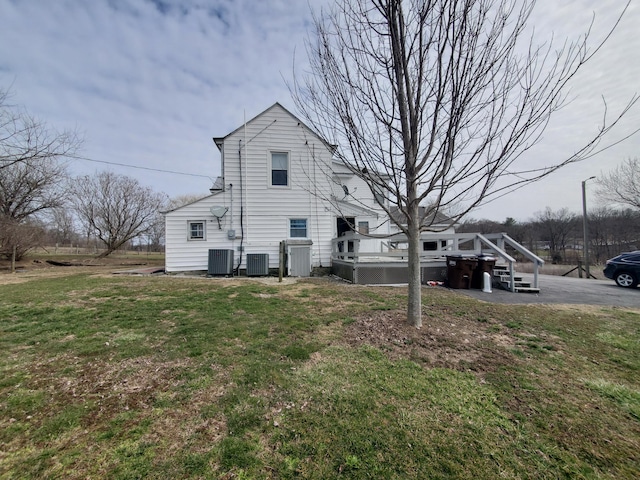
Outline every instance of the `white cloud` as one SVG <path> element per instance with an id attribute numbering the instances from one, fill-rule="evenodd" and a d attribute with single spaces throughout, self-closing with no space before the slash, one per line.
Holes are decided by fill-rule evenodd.
<path id="1" fill-rule="evenodd" d="M 114 0 L 37 2 L 22 0 L 0 0 L 0 87 L 12 86 L 15 101 L 56 128 L 77 128 L 85 133 L 84 155 L 93 159 L 194 173 L 205 173 L 213 179 L 219 172 L 219 155 L 211 137 L 225 135 L 253 116 L 277 101 L 293 107 L 283 76 L 290 79 L 295 55 L 300 62 L 305 55 L 304 41 L 311 18 L 307 0 L 154 0 Z M 547 133 L 537 155 L 551 159 L 572 149 L 596 127 L 601 113 L 600 95 L 605 95 L 612 110 L 618 109 L 634 93 L 640 73 L 640 45 L 635 30 L 640 21 L 640 11 L 634 4 L 602 52 L 572 87 L 571 94 L 577 97 Z M 550 179 L 480 211 L 477 215 L 500 219 L 509 216 L 524 219 L 547 205 L 579 209 L 580 180 L 606 169 L 638 151 L 638 137 L 582 165 L 569 168 Z M 592 12 L 596 11 L 595 38 L 612 25 L 621 6 L 618 0 L 599 1 L 579 0 L 560 2 L 546 0 L 537 2 L 536 29 L 544 34 L 554 30 L 557 37 L 573 36 L 590 24 Z M 111 167 L 171 195 L 208 191 L 210 180 Z M 80 174 L 104 169 L 104 165 L 75 161 L 72 168 Z M 329 0 L 314 0 L 313 7 L 327 5 Z M 631 124 L 640 125 L 640 116 L 635 112 Z"/>

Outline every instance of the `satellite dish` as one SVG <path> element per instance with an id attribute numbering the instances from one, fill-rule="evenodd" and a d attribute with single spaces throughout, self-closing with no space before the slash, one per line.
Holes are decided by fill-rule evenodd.
<path id="1" fill-rule="evenodd" d="M 213 206 L 210 208 L 210 212 L 217 220 L 219 229 L 221 230 L 221 226 L 220 219 L 227 213 L 228 209 L 227 207 L 221 206 Z"/>
<path id="2" fill-rule="evenodd" d="M 354 188 L 353 192 L 350 192 L 350 191 L 347 185 L 341 184 L 342 188 L 345 194 L 345 197 L 342 199 L 346 198 L 356 192 L 357 188 Z"/>
<path id="3" fill-rule="evenodd" d="M 222 206 L 212 206 L 210 209 L 211 214 L 215 217 L 219 219 L 223 217 L 227 212 L 229 208 Z"/>

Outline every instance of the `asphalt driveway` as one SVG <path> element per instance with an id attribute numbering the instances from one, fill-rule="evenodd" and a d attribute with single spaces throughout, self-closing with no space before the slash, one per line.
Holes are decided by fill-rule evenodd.
<path id="1" fill-rule="evenodd" d="M 541 291 L 537 294 L 529 293 L 513 293 L 493 287 L 492 293 L 485 293 L 481 290 L 455 290 L 462 293 L 487 302 L 514 304 L 575 304 L 596 305 L 640 308 L 640 288 L 631 289 L 618 287 L 613 280 L 605 280 L 583 279 L 549 275 L 539 275 L 539 287 Z M 518 273 L 526 280 L 533 279 L 532 275 Z"/>

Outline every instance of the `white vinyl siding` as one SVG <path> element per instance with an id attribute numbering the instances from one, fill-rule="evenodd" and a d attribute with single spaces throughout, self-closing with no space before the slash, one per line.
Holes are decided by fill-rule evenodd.
<path id="1" fill-rule="evenodd" d="M 243 249 L 241 269 L 245 268 L 246 254 L 269 254 L 269 268 L 278 268 L 280 242 L 291 238 L 291 219 L 306 219 L 306 237 L 293 237 L 311 240 L 311 266 L 330 266 L 331 245 L 336 223 L 334 210 L 327 200 L 332 194 L 332 180 L 325 173 L 331 170 L 332 154 L 330 148 L 279 105 L 275 105 L 224 138 L 221 150 L 225 190 L 166 214 L 166 272 L 191 271 L 207 271 L 208 249 L 232 249 L 237 252 L 241 244 Z M 286 159 L 286 186 L 272 186 L 273 154 L 284 154 L 281 160 Z M 205 220 L 205 240 L 189 241 L 187 221 Z M 210 210 L 214 206 L 230 209 L 220 220 L 220 225 Z M 283 162 L 276 161 L 276 167 L 283 167 Z M 359 187 L 357 193 L 365 192 L 366 188 Z M 236 234 L 229 238 L 229 230 L 233 230 Z M 239 153 L 238 144 L 242 145 Z"/>

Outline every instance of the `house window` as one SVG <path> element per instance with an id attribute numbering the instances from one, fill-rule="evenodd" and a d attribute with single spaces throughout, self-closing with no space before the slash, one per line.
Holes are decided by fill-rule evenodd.
<path id="1" fill-rule="evenodd" d="M 358 223 L 358 233 L 363 234 L 369 234 L 369 222 L 367 221 L 361 221 L 359 222 Z"/>
<path id="2" fill-rule="evenodd" d="M 438 246 L 437 241 L 427 241 L 423 242 L 423 250 L 426 251 L 436 251 L 438 250 Z"/>
<path id="3" fill-rule="evenodd" d="M 188 240 L 205 240 L 205 221 L 189 221 L 188 224 Z"/>
<path id="4" fill-rule="evenodd" d="M 436 241 L 424 241 L 423 244 L 423 250 L 426 251 L 437 251 L 438 249 L 438 242 Z M 447 248 L 447 241 L 445 240 L 441 240 L 440 243 L 440 250 L 443 250 Z"/>
<path id="5" fill-rule="evenodd" d="M 307 237 L 307 219 L 290 219 L 290 238 L 303 238 Z"/>
<path id="6" fill-rule="evenodd" d="M 288 153 L 284 152 L 271 152 L 271 186 L 288 186 L 288 172 L 289 168 Z"/>

